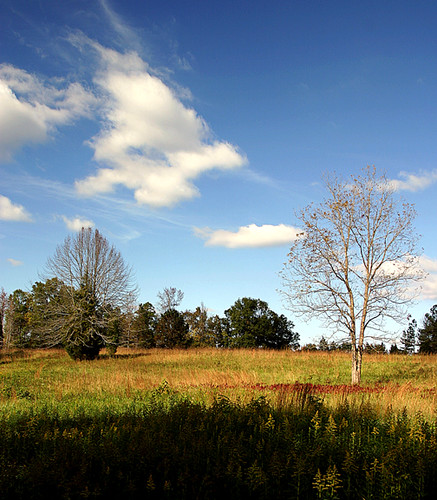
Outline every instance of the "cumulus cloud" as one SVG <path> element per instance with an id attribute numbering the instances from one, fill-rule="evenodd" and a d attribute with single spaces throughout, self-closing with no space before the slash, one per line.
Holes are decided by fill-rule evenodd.
<path id="1" fill-rule="evenodd" d="M 0 195 L 0 220 L 14 221 L 18 221 L 31 222 L 31 216 L 22 205 L 12 203 L 12 201 L 8 198 L 6 196 Z"/>
<path id="2" fill-rule="evenodd" d="M 273 225 L 265 225 L 257 226 L 255 223 L 250 225 L 241 227 L 235 232 L 224 230 L 213 230 L 209 228 L 194 228 L 195 235 L 206 240 L 205 246 L 222 246 L 227 248 L 268 247 L 285 245 L 292 243 L 303 230 L 285 224 Z"/>
<path id="3" fill-rule="evenodd" d="M 62 216 L 62 218 L 64 222 L 69 230 L 77 232 L 81 231 L 82 228 L 90 228 L 95 226 L 94 222 L 90 220 L 77 216 L 73 218 L 67 218 L 66 216 Z"/>
<path id="4" fill-rule="evenodd" d="M 12 266 L 17 267 L 23 265 L 23 263 L 22 261 L 11 258 L 8 258 L 7 260 Z"/>
<path id="5" fill-rule="evenodd" d="M 393 189 L 397 191 L 401 191 L 401 190 L 414 192 L 422 190 L 428 187 L 437 181 L 437 170 L 434 170 L 430 172 L 423 172 L 419 175 L 414 174 L 410 174 L 406 172 L 400 172 L 399 177 L 400 175 L 401 179 L 395 179 L 389 180 L 389 186 Z"/>
<path id="6" fill-rule="evenodd" d="M 246 160 L 232 144 L 214 138 L 207 124 L 192 108 L 185 106 L 179 93 L 163 82 L 135 52 L 121 54 L 113 50 L 107 49 L 94 42 L 87 40 L 87 44 L 92 46 L 99 54 L 102 66 L 94 81 L 107 97 L 103 112 L 104 125 L 100 133 L 89 142 L 94 151 L 94 159 L 100 166 L 95 174 L 76 182 L 77 192 L 87 196 L 113 191 L 118 184 L 133 190 L 137 203 L 157 207 L 171 206 L 200 194 L 193 181 L 207 171 L 214 169 L 235 169 L 245 164 Z"/>
<path id="7" fill-rule="evenodd" d="M 60 89 L 56 86 L 48 84 L 25 71 L 8 64 L 0 64 L 0 161 L 10 161 L 15 151 L 27 143 L 40 143 L 46 141 L 52 131 L 58 126 L 68 124 L 80 117 L 89 115 L 91 107 L 95 102 L 95 98 L 78 83 L 72 83 Z"/>

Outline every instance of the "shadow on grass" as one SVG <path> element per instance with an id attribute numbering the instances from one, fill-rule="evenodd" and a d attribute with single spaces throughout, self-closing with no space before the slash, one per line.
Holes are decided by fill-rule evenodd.
<path id="1" fill-rule="evenodd" d="M 131 359 L 143 357 L 150 356 L 150 353 L 133 353 L 131 354 L 116 354 L 112 355 L 106 354 L 99 354 L 98 358 L 96 359 Z"/>

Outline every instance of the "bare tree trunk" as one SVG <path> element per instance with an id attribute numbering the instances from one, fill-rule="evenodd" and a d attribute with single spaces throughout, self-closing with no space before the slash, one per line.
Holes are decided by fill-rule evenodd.
<path id="1" fill-rule="evenodd" d="M 351 381 L 352 385 L 359 385 L 361 382 L 361 374 L 362 358 L 363 350 L 361 346 L 357 346 L 353 344 L 352 347 L 352 362 Z"/>

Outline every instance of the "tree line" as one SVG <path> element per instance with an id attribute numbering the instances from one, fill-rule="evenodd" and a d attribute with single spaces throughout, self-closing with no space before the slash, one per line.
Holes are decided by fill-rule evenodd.
<path id="1" fill-rule="evenodd" d="M 36 282 L 30 291 L 16 290 L 8 296 L 3 289 L 1 305 L 2 314 L 0 342 L 4 348 L 32 348 L 63 347 L 74 359 L 91 359 L 96 357 L 101 348 L 105 347 L 113 354 L 119 346 L 131 348 L 178 348 L 201 347 L 251 348 L 262 347 L 276 349 L 288 348 L 295 349 L 299 347 L 299 334 L 294 331 L 294 325 L 285 315 L 279 315 L 269 308 L 266 301 L 245 297 L 238 299 L 222 316 L 209 314 L 207 308 L 202 304 L 192 311 L 178 309 L 183 297 L 183 291 L 168 287 L 158 294 L 158 301 L 155 306 L 150 302 L 135 304 L 131 296 L 125 305 L 107 312 L 100 313 L 106 322 L 100 336 L 90 337 L 79 344 L 64 332 L 64 337 L 57 332 L 58 325 L 64 322 L 63 329 L 68 329 L 71 318 L 63 316 L 63 309 L 58 306 L 67 293 L 63 284 L 58 278 L 51 278 L 44 282 Z M 93 305 L 87 297 L 86 301 L 87 307 L 78 312 L 82 325 L 86 330 L 86 322 L 93 323 Z"/>
<path id="2" fill-rule="evenodd" d="M 432 306 L 429 312 L 424 315 L 421 328 L 418 324 L 416 320 L 410 317 L 408 325 L 401 333 L 399 344 L 393 342 L 388 349 L 384 342 L 376 343 L 372 343 L 366 342 L 363 347 L 363 352 L 371 354 L 406 354 L 411 355 L 416 353 L 423 354 L 437 354 L 437 304 Z M 305 351 L 346 351 L 351 352 L 351 343 L 345 340 L 339 341 L 328 341 L 323 335 L 318 343 L 307 343 L 300 348 Z"/>

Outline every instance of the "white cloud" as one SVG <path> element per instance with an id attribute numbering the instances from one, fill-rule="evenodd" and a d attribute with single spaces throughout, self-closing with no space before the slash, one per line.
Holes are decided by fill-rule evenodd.
<path id="1" fill-rule="evenodd" d="M 422 190 L 428 187 L 437 181 L 437 170 L 434 170 L 430 172 L 422 172 L 420 175 L 410 174 L 406 172 L 400 172 L 399 176 L 404 180 L 395 179 L 389 180 L 389 186 L 397 191 L 401 191 L 401 190 L 414 192 Z"/>
<path id="2" fill-rule="evenodd" d="M 12 258 L 8 258 L 7 260 L 12 266 L 17 267 L 23 265 L 23 262 Z"/>
<path id="3" fill-rule="evenodd" d="M 437 260 L 430 258 L 426 256 L 421 256 L 419 259 L 419 264 L 422 269 L 428 274 L 422 283 L 421 292 L 421 298 L 431 300 L 437 300 Z"/>
<path id="4" fill-rule="evenodd" d="M 107 101 L 103 111 L 105 123 L 100 133 L 91 140 L 90 144 L 94 151 L 94 159 L 101 165 L 96 174 L 76 182 L 77 191 L 86 196 L 113 191 L 118 184 L 133 190 L 138 203 L 156 207 L 171 206 L 200 195 L 193 181 L 207 171 L 214 169 L 235 169 L 245 164 L 246 160 L 232 144 L 214 139 L 206 123 L 194 110 L 184 105 L 179 94 L 157 77 L 143 60 L 134 52 L 121 54 L 88 40 L 85 42 L 99 52 L 102 68 L 95 80 L 107 96 Z"/>
<path id="5" fill-rule="evenodd" d="M 0 195 L 0 220 L 17 221 L 31 222 L 31 217 L 29 213 L 25 209 L 22 205 L 13 204 L 10 199 L 5 196 Z"/>
<path id="6" fill-rule="evenodd" d="M 250 225 L 241 227 L 235 232 L 224 230 L 212 230 L 209 228 L 194 228 L 195 235 L 206 240 L 205 246 L 221 246 L 229 248 L 266 247 L 279 246 L 289 244 L 295 240 L 298 234 L 303 233 L 300 229 L 283 224 L 275 225 L 265 225 L 257 226 L 255 223 Z"/>
<path id="7" fill-rule="evenodd" d="M 65 216 L 61 216 L 66 225 L 69 230 L 77 232 L 81 231 L 82 228 L 90 228 L 95 226 L 94 222 L 80 217 L 78 216 L 75 217 L 70 219 Z"/>
<path id="8" fill-rule="evenodd" d="M 80 117 L 89 115 L 91 105 L 95 103 L 95 98 L 78 83 L 73 83 L 61 89 L 45 83 L 36 77 L 11 65 L 1 63 L 0 68 L 0 161 L 10 161 L 15 151 L 25 144 L 30 143 L 40 143 L 46 141 L 50 133 L 58 126 L 67 124 Z"/>

